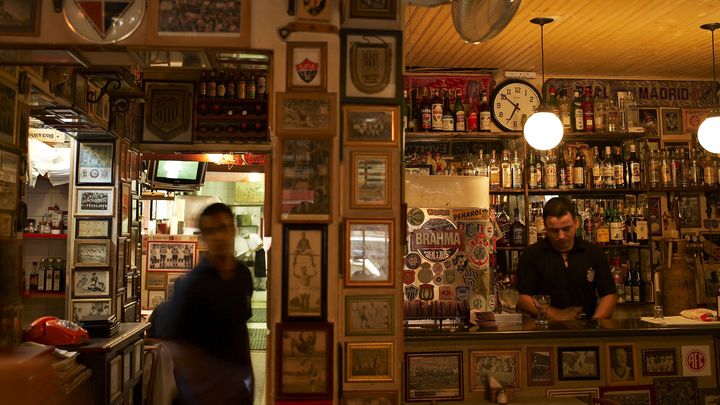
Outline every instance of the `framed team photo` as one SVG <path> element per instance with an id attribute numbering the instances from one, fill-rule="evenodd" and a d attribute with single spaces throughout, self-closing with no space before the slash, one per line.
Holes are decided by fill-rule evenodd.
<path id="1" fill-rule="evenodd" d="M 195 265 L 197 253 L 197 241 L 148 241 L 147 271 L 163 271 L 168 272 L 191 271 Z"/>

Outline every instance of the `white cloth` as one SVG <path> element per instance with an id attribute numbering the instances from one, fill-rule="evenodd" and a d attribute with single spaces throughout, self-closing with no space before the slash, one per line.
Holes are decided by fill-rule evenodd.
<path id="1" fill-rule="evenodd" d="M 148 403 L 155 405 L 170 405 L 177 394 L 174 373 L 175 367 L 171 352 L 163 342 L 152 345 L 146 345 L 146 352 L 151 350 L 154 354 L 150 356 L 146 356 L 146 360 L 153 357 L 153 361 L 146 361 L 143 380 L 145 397 L 152 399 Z"/>

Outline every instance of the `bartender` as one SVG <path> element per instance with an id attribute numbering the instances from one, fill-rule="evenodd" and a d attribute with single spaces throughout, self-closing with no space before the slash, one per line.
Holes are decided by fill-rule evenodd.
<path id="1" fill-rule="evenodd" d="M 573 204 L 566 198 L 556 197 L 549 200 L 544 206 L 543 217 L 547 237 L 528 247 L 520 258 L 517 277 L 517 287 L 520 295 L 517 307 L 530 314 L 536 315 L 537 310 L 534 304 L 533 294 L 550 294 L 550 307 L 545 315 L 549 321 L 556 321 L 582 319 L 583 315 L 595 319 L 607 319 L 611 317 L 617 301 L 616 288 L 609 269 L 608 259 L 601 248 L 576 236 L 578 221 Z"/>

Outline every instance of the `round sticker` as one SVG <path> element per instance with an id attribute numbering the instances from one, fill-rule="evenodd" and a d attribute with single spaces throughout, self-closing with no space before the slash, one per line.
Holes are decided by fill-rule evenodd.
<path id="1" fill-rule="evenodd" d="M 424 267 L 417 271 L 417 279 L 422 283 L 426 284 L 431 282 L 433 278 L 433 274 L 431 270 L 427 267 L 423 266 Z"/>
<path id="2" fill-rule="evenodd" d="M 432 269 L 433 273 L 442 273 L 444 269 L 443 265 L 440 263 L 435 263 L 434 265 L 433 263 Z"/>
<path id="3" fill-rule="evenodd" d="M 444 279 L 442 274 L 436 274 L 433 279 L 433 283 L 436 285 L 442 285 Z"/>
<path id="4" fill-rule="evenodd" d="M 415 280 L 415 271 L 413 270 L 404 270 L 403 273 L 403 280 L 404 284 L 408 285 L 412 284 Z"/>
<path id="5" fill-rule="evenodd" d="M 421 209 L 417 208 L 412 208 L 408 213 L 407 219 L 409 224 L 414 226 L 418 226 L 422 224 L 424 222 L 425 216 L 424 212 Z"/>
<path id="6" fill-rule="evenodd" d="M 419 268 L 422 261 L 420 255 L 416 253 L 411 253 L 406 256 L 405 261 L 405 266 L 409 269 L 415 270 L 415 269 Z"/>

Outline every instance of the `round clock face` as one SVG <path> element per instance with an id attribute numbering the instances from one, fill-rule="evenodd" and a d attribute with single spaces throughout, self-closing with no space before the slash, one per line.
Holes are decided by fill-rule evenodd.
<path id="1" fill-rule="evenodd" d="M 526 120 L 535 112 L 541 101 L 539 92 L 530 84 L 526 82 L 517 80 L 511 80 L 502 83 L 495 87 L 490 106 L 492 117 L 495 123 L 504 131 L 521 131 L 523 123 L 523 114 Z"/>

